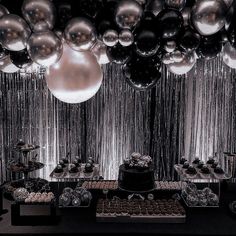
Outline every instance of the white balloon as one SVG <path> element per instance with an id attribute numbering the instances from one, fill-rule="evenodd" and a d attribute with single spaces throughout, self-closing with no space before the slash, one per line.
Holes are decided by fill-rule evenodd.
<path id="1" fill-rule="evenodd" d="M 76 51 L 72 49 L 65 43 L 63 46 L 63 53 L 61 59 L 55 64 L 49 67 L 46 72 L 46 79 L 47 85 L 49 89 L 55 97 L 64 102 L 69 103 L 80 103 L 85 101 L 89 99 L 95 95 L 101 86 L 103 77 L 101 68 L 97 61 L 95 56 L 90 52 L 82 52 Z"/>
<path id="2" fill-rule="evenodd" d="M 0 71 L 7 73 L 14 73 L 20 70 L 19 69 L 19 68 L 15 66 L 12 62 L 10 58 L 10 55 L 6 55 L 6 56 L 0 59 Z"/>
<path id="3" fill-rule="evenodd" d="M 232 68 L 236 69 L 236 50 L 228 41 L 228 44 L 227 42 L 223 48 L 222 53 L 223 60 L 226 65 Z"/>

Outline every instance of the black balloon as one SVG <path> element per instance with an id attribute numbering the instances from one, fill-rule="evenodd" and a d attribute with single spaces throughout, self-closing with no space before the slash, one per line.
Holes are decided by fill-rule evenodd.
<path id="1" fill-rule="evenodd" d="M 184 21 L 183 20 L 182 14 L 178 11 L 170 9 L 166 9 L 162 11 L 161 11 L 157 17 L 158 21 L 158 25 L 160 30 L 161 36 L 162 38 L 167 39 L 173 38 L 177 37 L 181 30 L 183 26 Z"/>
<path id="2" fill-rule="evenodd" d="M 132 46 L 124 47 L 119 43 L 112 47 L 107 47 L 107 53 L 109 60 L 117 64 L 125 64 L 131 57 L 132 52 L 131 47 Z"/>
<path id="3" fill-rule="evenodd" d="M 200 44 L 196 52 L 199 58 L 205 59 L 208 60 L 215 58 L 221 52 L 222 48 L 222 44 L 221 39 L 220 41 L 218 37 L 203 37 L 201 40 Z"/>
<path id="4" fill-rule="evenodd" d="M 231 44 L 235 47 L 236 47 L 236 11 L 235 9 L 231 17 L 231 22 L 228 27 L 227 32 L 228 38 Z"/>
<path id="5" fill-rule="evenodd" d="M 143 57 L 138 55 L 135 52 L 131 59 L 123 68 L 127 83 L 133 88 L 137 90 L 146 90 L 150 89 L 154 87 L 161 76 L 160 70 L 161 62 L 160 64 L 160 59 L 155 55 L 151 57 Z"/>
<path id="6" fill-rule="evenodd" d="M 19 51 L 11 51 L 10 54 L 10 58 L 13 64 L 19 68 L 24 68 L 32 64 L 32 61 L 26 49 Z"/>
<path id="7" fill-rule="evenodd" d="M 103 1 L 101 0 L 95 0 L 97 1 L 91 0 L 80 0 L 80 10 L 83 14 L 88 16 L 94 18 L 102 8 L 103 6 Z"/>
<path id="8" fill-rule="evenodd" d="M 201 39 L 199 34 L 190 29 L 186 29 L 186 31 L 184 33 L 180 38 L 179 43 L 180 47 L 186 51 L 192 51 L 197 49 L 200 43 L 200 39 Z"/>

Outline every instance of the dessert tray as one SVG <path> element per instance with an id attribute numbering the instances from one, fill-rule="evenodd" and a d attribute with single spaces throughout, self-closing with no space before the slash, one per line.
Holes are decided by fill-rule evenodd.
<path id="1" fill-rule="evenodd" d="M 177 172 L 182 178 L 189 179 L 204 179 L 219 180 L 230 179 L 231 177 L 229 173 L 218 174 L 214 172 L 214 169 L 210 167 L 208 167 L 210 172 L 207 174 L 202 173 L 200 169 L 199 168 L 195 168 L 196 172 L 196 174 L 190 174 L 186 172 L 187 170 L 188 169 L 184 169 L 181 164 L 178 164 L 174 165 L 174 167 Z"/>
<path id="2" fill-rule="evenodd" d="M 17 146 L 16 145 L 15 150 L 22 152 L 28 152 L 33 151 L 40 148 L 40 147 L 41 146 L 37 145 L 26 144 L 21 146 Z"/>
<path id="3" fill-rule="evenodd" d="M 94 164 L 93 171 L 91 172 L 85 172 L 85 165 L 83 162 L 79 168 L 78 166 L 78 172 L 74 173 L 70 173 L 69 170 L 70 169 L 69 166 L 71 164 L 67 164 L 63 169 L 63 172 L 59 173 L 55 173 L 55 168 L 50 175 L 51 178 L 62 179 L 90 179 L 95 177 L 99 177 L 99 164 Z"/>
<path id="4" fill-rule="evenodd" d="M 20 163 L 15 163 L 13 162 L 8 165 L 8 168 L 10 171 L 18 173 L 19 172 L 32 172 L 36 170 L 38 170 L 44 167 L 44 164 L 39 162 L 33 161 L 35 162 L 31 161 L 30 162 L 29 160 L 28 165 L 25 165 L 25 164 L 18 162 Z"/>
<path id="5" fill-rule="evenodd" d="M 90 181 L 84 181 L 82 185 L 83 188 L 88 189 L 103 189 L 101 190 L 105 189 L 114 190 L 118 189 L 118 181 L 114 180 L 103 180 L 95 181 L 97 180 L 92 180 Z"/>
<path id="6" fill-rule="evenodd" d="M 184 223 L 186 218 L 186 214 L 185 210 L 179 202 L 172 199 L 145 200 L 137 199 L 132 200 L 122 199 L 117 200 L 99 199 L 97 206 L 96 216 L 97 222 L 115 222 L 124 223 L 128 222 L 157 223 Z"/>

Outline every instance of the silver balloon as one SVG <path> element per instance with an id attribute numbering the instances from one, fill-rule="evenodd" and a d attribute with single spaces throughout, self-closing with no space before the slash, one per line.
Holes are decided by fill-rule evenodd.
<path id="1" fill-rule="evenodd" d="M 107 30 L 103 35 L 103 40 L 104 44 L 110 47 L 111 47 L 115 46 L 118 42 L 119 37 L 117 31 L 113 30 Z"/>
<path id="2" fill-rule="evenodd" d="M 54 26 L 55 22 L 55 13 L 56 11 L 52 1 L 48 0 L 24 0 L 21 10 L 22 10 L 22 14 L 25 19 L 28 23 L 33 31 L 35 32 L 39 32 L 47 30 L 51 30 Z"/>
<path id="3" fill-rule="evenodd" d="M 191 12 L 191 8 L 189 7 L 184 8 L 182 11 L 181 11 L 184 22 L 184 26 L 189 26 L 190 22 Z"/>
<path id="4" fill-rule="evenodd" d="M 119 35 L 119 41 L 121 45 L 125 47 L 129 46 L 133 43 L 134 39 L 134 37 L 131 31 L 129 30 L 122 30 Z"/>
<path id="5" fill-rule="evenodd" d="M 174 41 L 167 41 L 165 45 L 164 46 L 165 51 L 169 52 L 173 52 L 175 50 L 176 46 L 176 42 Z"/>
<path id="6" fill-rule="evenodd" d="M 236 49 L 233 47 L 231 45 L 228 41 L 224 46 L 222 51 L 222 55 L 224 63 L 228 66 L 232 68 L 236 69 Z"/>
<path id="7" fill-rule="evenodd" d="M 177 9 L 177 10 L 181 10 L 185 7 L 186 1 L 187 0 L 165 0 L 165 3 L 167 7 Z"/>
<path id="8" fill-rule="evenodd" d="M 152 13 L 156 16 L 163 10 L 164 6 L 164 0 L 154 0 L 152 1 L 148 1 L 150 2 L 146 5 L 146 9 L 145 10 Z"/>
<path id="9" fill-rule="evenodd" d="M 202 35 L 211 35 L 217 33 L 225 25 L 226 19 L 227 7 L 223 0 L 197 0 L 195 4 L 192 9 L 192 20 L 193 24 L 198 32 Z"/>
<path id="10" fill-rule="evenodd" d="M 174 62 L 167 65 L 168 70 L 173 73 L 179 75 L 180 75 L 184 74 L 188 72 L 192 69 L 196 62 L 196 58 L 195 53 L 191 52 L 191 53 L 186 54 L 180 62 Z"/>
<path id="11" fill-rule="evenodd" d="M 83 51 L 89 50 L 94 44 L 96 41 L 96 32 L 95 28 L 91 22 L 87 19 L 82 17 L 78 17 L 71 20 L 70 20 L 66 27 L 64 32 L 65 38 L 70 47 L 74 49 L 74 50 Z"/>
<path id="12" fill-rule="evenodd" d="M 0 4 L 0 18 L 5 15 L 8 14 L 9 14 L 9 13 L 8 9 L 4 6 Z"/>
<path id="13" fill-rule="evenodd" d="M 62 54 L 63 48 L 61 40 L 56 36 L 56 34 L 50 31 L 45 31 L 43 32 L 39 32 L 32 34 L 28 42 L 27 49 L 32 60 L 38 64 L 44 66 L 49 66 L 57 62 L 60 58 Z"/>
<path id="14" fill-rule="evenodd" d="M 2 46 L 9 50 L 14 51 L 19 51 L 25 49 L 28 39 L 31 33 L 31 31 L 29 27 L 25 21 L 23 19 L 16 15 L 10 14 L 9 14 L 2 16 L 0 19 L 0 42 Z"/>
<path id="15" fill-rule="evenodd" d="M 20 70 L 19 69 L 19 68 L 15 66 L 12 62 L 10 58 L 10 55 L 6 55 L 6 56 L 0 59 L 0 71 L 7 73 L 14 73 Z"/>
<path id="16" fill-rule="evenodd" d="M 97 40 L 96 44 L 92 47 L 91 52 L 96 56 L 97 60 L 100 65 L 102 64 L 106 64 L 110 62 L 109 58 L 107 54 L 107 49 L 106 45 L 102 42 L 103 41 Z"/>
<path id="17" fill-rule="evenodd" d="M 178 50 L 177 50 L 175 51 L 171 54 L 172 61 L 173 60 L 175 62 L 180 62 L 184 59 L 184 55 Z"/>
<path id="18" fill-rule="evenodd" d="M 63 46 L 63 53 L 61 59 L 55 64 L 51 66 L 47 69 L 46 75 L 46 79 L 47 85 L 49 89 L 55 97 L 64 102 L 69 103 L 80 103 L 85 101 L 89 99 L 95 95 L 101 86 L 103 77 L 101 68 L 97 61 L 95 56 L 90 52 L 79 52 L 72 49 L 65 43 Z"/>
<path id="19" fill-rule="evenodd" d="M 130 0 L 123 0 L 118 3 L 115 15 L 116 22 L 121 28 L 125 28 L 130 29 L 137 25 L 141 18 L 143 13 L 143 10 L 140 4 L 139 5 L 136 1 Z"/>

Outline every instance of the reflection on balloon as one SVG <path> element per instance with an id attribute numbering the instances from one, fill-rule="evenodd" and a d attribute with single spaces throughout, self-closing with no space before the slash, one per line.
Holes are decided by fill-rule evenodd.
<path id="1" fill-rule="evenodd" d="M 29 66 L 32 64 L 32 61 L 26 49 L 23 49 L 25 50 L 14 52 L 15 51 L 10 52 L 10 58 L 13 64 L 17 66 L 17 67 L 21 69 Z"/>
<path id="2" fill-rule="evenodd" d="M 9 13 L 8 9 L 4 6 L 0 4 L 0 18 L 5 15 L 8 14 L 9 14 Z"/>
<path id="3" fill-rule="evenodd" d="M 32 34 L 28 42 L 28 44 L 27 48 L 31 58 L 33 61 L 43 66 L 49 66 L 57 62 L 60 58 L 62 54 L 62 43 L 60 39 L 56 36 L 56 34 L 50 31 L 46 31 L 44 32 L 40 32 Z"/>
<path id="4" fill-rule="evenodd" d="M 80 103 L 85 101 L 89 99 L 95 95 L 99 89 L 102 83 L 102 71 L 94 55 L 90 52 L 80 52 L 72 50 L 67 44 L 63 44 L 63 53 L 61 59 L 55 64 L 51 66 L 47 69 L 46 75 L 46 79 L 47 85 L 49 89 L 55 97 L 64 102 L 69 103 Z"/>
<path id="5" fill-rule="evenodd" d="M 23 19 L 16 15 L 10 14 L 9 14 L 2 16 L 0 19 L 0 43 L 7 49 L 13 51 L 18 51 L 22 50 L 26 47 L 27 41 L 31 33 L 30 29 L 27 24 Z"/>
<path id="6" fill-rule="evenodd" d="M 196 62 L 196 57 L 195 53 L 191 52 L 192 53 L 188 53 L 183 56 L 183 60 L 182 60 L 179 62 L 175 62 L 168 64 L 167 65 L 168 70 L 173 73 L 179 75 L 180 75 L 184 74 L 188 72 L 192 69 Z"/>
<path id="7" fill-rule="evenodd" d="M 118 42 L 118 38 L 119 38 L 117 31 L 113 30 L 109 29 L 111 30 L 107 30 L 103 35 L 103 40 L 104 44 L 110 47 L 111 47 L 115 46 Z"/>
<path id="8" fill-rule="evenodd" d="M 225 44 L 222 51 L 222 55 L 224 63 L 228 66 L 232 68 L 236 69 L 236 50 L 229 42 Z"/>
<path id="9" fill-rule="evenodd" d="M 80 17 L 76 17 L 69 21 L 69 22 L 66 27 L 64 32 L 65 38 L 68 44 L 72 49 L 80 51 L 86 51 L 90 49 L 94 44 L 96 41 L 96 30 L 92 23 L 86 18 Z"/>
<path id="10" fill-rule="evenodd" d="M 54 26 L 55 22 L 55 13 L 56 11 L 52 1 L 48 0 L 24 0 L 21 10 L 22 10 L 22 14 L 23 16 L 34 32 L 38 32 L 47 30 L 51 30 Z"/>
<path id="11" fill-rule="evenodd" d="M 10 55 L 8 55 L 0 59 L 0 71 L 7 73 L 14 73 L 18 71 L 20 69 L 17 67 L 11 62 Z"/>
<path id="12" fill-rule="evenodd" d="M 167 41 L 164 46 L 165 51 L 168 52 L 173 52 L 175 50 L 176 46 L 176 42 L 174 41 Z"/>
<path id="13" fill-rule="evenodd" d="M 186 0 L 165 0 L 165 2 L 166 6 L 170 8 L 174 8 L 181 11 L 184 7 L 186 3 Z"/>
<path id="14" fill-rule="evenodd" d="M 133 43 L 134 39 L 132 32 L 129 30 L 122 30 L 119 35 L 119 41 L 121 45 L 125 47 L 129 46 Z"/>
<path id="15" fill-rule="evenodd" d="M 96 44 L 92 47 L 91 52 L 96 56 L 97 60 L 100 65 L 102 64 L 106 64 L 110 62 L 110 61 L 107 54 L 107 49 L 106 45 L 102 42 L 103 41 L 97 40 Z"/>
<path id="16" fill-rule="evenodd" d="M 194 26 L 198 32 L 202 35 L 211 35 L 217 33 L 225 24 L 226 19 L 225 19 L 227 11 L 227 8 L 223 0 L 197 0 L 195 4 L 192 9 L 192 21 Z"/>
<path id="17" fill-rule="evenodd" d="M 143 12 L 141 5 L 136 2 L 137 1 L 129 0 L 123 0 L 118 3 L 115 15 L 116 23 L 117 23 L 119 27 L 124 28 L 130 29 L 136 26 L 137 24 L 140 20 L 142 16 Z"/>
<path id="18" fill-rule="evenodd" d="M 200 35 L 196 33 L 192 30 L 190 29 L 186 29 L 185 33 L 180 37 L 179 43 L 180 47 L 186 51 L 192 51 L 197 49 L 200 43 Z"/>

